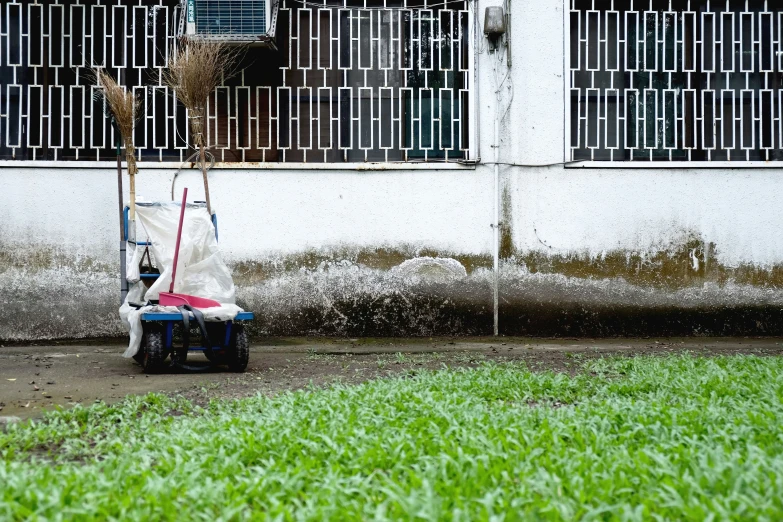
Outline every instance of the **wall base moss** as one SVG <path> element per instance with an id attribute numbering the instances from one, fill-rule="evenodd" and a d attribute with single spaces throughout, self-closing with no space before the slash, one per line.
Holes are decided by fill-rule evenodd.
<path id="1" fill-rule="evenodd" d="M 557 256 L 539 252 L 517 254 L 503 263 L 500 275 L 500 332 L 505 335 L 564 337 L 699 335 L 783 335 L 783 267 L 723 267 L 715 261 L 715 247 L 695 240 L 673 249 L 651 253 L 615 252 L 596 257 L 581 255 Z M 417 255 L 445 256 L 438 251 L 380 248 L 309 252 L 294 256 L 247 261 L 233 265 L 239 304 L 257 315 L 249 330 L 257 339 L 266 336 L 328 335 L 333 336 L 380 336 L 489 335 L 492 330 L 492 276 L 490 256 L 455 256 L 468 270 L 458 275 L 406 272 L 392 268 Z M 87 258 L 69 264 L 63 254 L 46 252 L 31 258 L 0 259 L 0 342 L 122 336 L 126 334 L 118 318 L 119 279 L 115 269 Z"/>

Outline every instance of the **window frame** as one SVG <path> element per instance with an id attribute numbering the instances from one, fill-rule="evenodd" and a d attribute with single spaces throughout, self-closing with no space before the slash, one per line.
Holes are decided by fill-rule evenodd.
<path id="1" fill-rule="evenodd" d="M 464 132 L 467 139 L 467 146 L 463 157 L 433 158 L 413 158 L 384 161 L 349 161 L 330 163 L 317 163 L 273 160 L 269 161 L 243 161 L 239 160 L 220 162 L 215 166 L 220 169 L 245 168 L 300 170 L 386 170 L 425 169 L 442 170 L 474 168 L 479 160 L 479 122 L 476 102 L 478 85 L 476 77 L 477 63 L 477 17 L 473 8 L 464 10 L 467 14 L 467 71 L 463 73 L 467 82 L 466 94 L 468 109 L 465 114 L 468 119 Z M 111 156 L 107 156 L 103 148 L 97 150 L 97 155 L 92 154 L 93 148 L 88 146 L 83 154 L 80 149 L 77 158 L 64 157 L 59 152 L 55 159 L 48 158 L 41 149 L 35 159 L 13 159 L 10 153 L 0 160 L 0 167 L 71 168 L 112 168 L 116 165 Z M 145 150 L 138 164 L 143 168 L 156 168 L 169 169 L 182 167 L 183 163 L 173 155 L 168 155 L 169 151 L 180 151 L 170 142 L 168 150 L 137 146 L 137 150 Z M 143 88 L 148 91 L 146 100 L 152 100 L 161 86 L 143 84 Z M 145 116 L 136 132 L 146 136 L 148 122 Z M 174 124 L 169 119 L 179 117 L 181 106 L 160 125 Z M 168 7 L 169 23 L 173 23 L 176 16 L 176 7 Z M 109 0 L 102 4 L 110 13 L 116 2 Z M 183 160 L 187 158 L 189 149 L 179 154 Z M 27 3 L 22 1 L 20 9 L 27 10 Z M 187 136 L 189 130 L 186 123 L 183 135 Z M 85 141 L 90 142 L 91 136 L 85 133 Z M 154 6 L 142 6 L 152 12 Z M 249 85 L 249 89 L 256 91 L 256 85 Z M 69 85 L 62 85 L 65 91 L 69 90 Z M 217 99 L 217 94 L 213 93 L 210 99 Z M 216 152 L 222 152 L 216 143 Z M 459 100 L 459 95 L 455 95 L 453 100 Z M 5 8 L 2 12 L 0 16 L 5 17 Z M 50 4 L 43 4 L 46 10 Z M 273 1 L 267 0 L 268 7 Z M 63 4 L 66 10 L 69 4 Z M 23 148 L 16 148 L 17 153 Z"/>
<path id="2" fill-rule="evenodd" d="M 572 0 L 563 0 L 563 40 L 564 116 L 563 120 L 564 140 L 564 168 L 571 169 L 595 168 L 600 169 L 743 169 L 783 169 L 783 160 L 775 160 L 769 161 L 759 160 L 703 161 L 661 160 L 657 161 L 647 160 L 574 160 L 571 156 L 571 140 L 572 111 L 571 94 L 573 89 L 570 65 L 571 61 L 571 6 Z M 783 108 L 781 108 L 780 120 L 783 120 Z M 779 30 L 783 36 L 783 26 Z"/>

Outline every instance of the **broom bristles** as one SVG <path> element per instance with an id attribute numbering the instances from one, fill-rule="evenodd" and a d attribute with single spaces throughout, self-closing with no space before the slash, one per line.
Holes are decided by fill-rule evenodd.
<path id="1" fill-rule="evenodd" d="M 232 77 L 237 73 L 236 64 L 244 50 L 243 46 L 233 46 L 221 41 L 208 41 L 190 38 L 185 40 L 180 50 L 171 56 L 166 68 L 162 72 L 162 82 L 175 92 L 178 98 L 188 109 L 201 107 L 205 106 L 210 95 L 221 82 Z"/>
<path id="2" fill-rule="evenodd" d="M 114 78 L 103 69 L 98 69 L 93 71 L 96 83 L 102 87 L 102 94 L 115 121 L 119 131 L 123 138 L 127 141 L 133 134 L 133 129 L 140 112 L 141 102 L 131 91 L 127 91 L 120 86 L 114 79 Z"/>
<path id="3" fill-rule="evenodd" d="M 129 177 L 130 213 L 129 217 L 131 221 L 135 221 L 135 176 L 137 172 L 135 149 L 133 142 L 133 131 L 135 123 L 140 114 L 141 100 L 134 96 L 131 90 L 125 91 L 104 69 L 97 69 L 92 71 L 96 83 L 102 87 L 101 93 L 107 104 L 121 137 L 124 141 L 126 161 Z"/>
<path id="4" fill-rule="evenodd" d="M 171 56 L 166 68 L 162 72 L 162 82 L 173 91 L 189 112 L 193 134 L 197 146 L 204 146 L 203 135 L 205 113 L 209 97 L 220 84 L 237 73 L 236 66 L 244 50 L 243 46 L 232 46 L 220 41 L 208 41 L 190 38 L 185 40 L 179 51 Z"/>

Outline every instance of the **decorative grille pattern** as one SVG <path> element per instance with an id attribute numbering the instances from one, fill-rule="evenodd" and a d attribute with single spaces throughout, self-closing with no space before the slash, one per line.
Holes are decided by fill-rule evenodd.
<path id="1" fill-rule="evenodd" d="M 454 161 L 467 158 L 471 107 L 468 95 L 471 65 L 468 1 L 433 0 L 347 0 L 312 3 L 296 0 L 280 1 L 276 50 L 249 48 L 240 73 L 215 91 L 208 107 L 208 142 L 219 161 L 343 162 L 364 161 Z M 191 155 L 185 109 L 161 82 L 161 72 L 176 47 L 182 11 L 180 0 L 99 0 L 87 2 L 59 0 L 6 0 L 0 4 L 0 159 L 49 160 L 112 160 L 116 138 L 90 76 L 90 68 L 104 66 L 125 87 L 142 97 L 143 109 L 134 137 L 138 155 L 145 161 L 182 161 Z"/>
<path id="2" fill-rule="evenodd" d="M 778 0 L 568 0 L 570 33 L 569 149 L 572 160 L 632 161 L 766 161 L 783 160 L 783 3 Z"/>

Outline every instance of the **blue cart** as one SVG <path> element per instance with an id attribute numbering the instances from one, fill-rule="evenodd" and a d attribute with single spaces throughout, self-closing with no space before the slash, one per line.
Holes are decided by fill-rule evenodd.
<path id="1" fill-rule="evenodd" d="M 141 346 L 134 358 L 143 368 L 146 373 L 158 373 L 165 369 L 167 357 L 171 357 L 171 367 L 194 371 L 210 369 L 210 366 L 195 366 L 187 364 L 188 352 L 202 352 L 213 365 L 225 365 L 233 372 L 245 372 L 249 359 L 249 342 L 243 323 L 254 319 L 253 312 L 241 312 L 232 321 L 202 321 L 197 310 L 182 310 L 178 312 L 150 312 L 142 313 L 143 337 Z M 189 343 L 191 326 L 195 324 L 199 326 L 202 341 L 200 346 L 194 346 Z M 124 239 L 128 241 L 129 215 L 129 207 L 124 208 Z M 141 273 L 141 280 L 157 279 L 160 274 L 152 273 Z M 213 214 L 212 218 L 217 238 L 217 217 Z M 123 257 L 122 270 L 122 280 L 125 281 L 126 273 Z M 179 334 L 181 342 L 175 345 L 175 333 Z M 138 246 L 150 246 L 145 242 L 137 242 Z"/>

